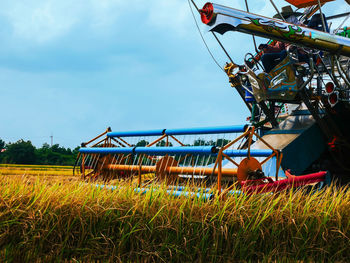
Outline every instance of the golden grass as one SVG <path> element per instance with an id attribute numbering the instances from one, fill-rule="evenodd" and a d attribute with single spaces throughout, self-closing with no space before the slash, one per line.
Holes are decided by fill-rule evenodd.
<path id="1" fill-rule="evenodd" d="M 73 176 L 73 167 L 71 166 L 54 166 L 32 165 L 11 165 L 6 164 L 6 165 L 2 164 L 1 166 L 0 164 L 0 175 L 12 175 L 33 176 L 63 176 L 67 177 L 69 176 Z M 76 167 L 76 172 L 79 173 L 78 169 Z"/>
<path id="2" fill-rule="evenodd" d="M 77 260 L 89 261 L 98 260 L 107 261 L 173 261 L 177 262 L 242 261 L 271 260 L 284 261 L 347 261 L 350 257 L 350 194 L 347 188 L 330 187 L 322 191 L 312 193 L 303 191 L 285 192 L 273 195 L 238 195 L 229 197 L 225 200 L 214 199 L 206 202 L 201 198 L 178 198 L 167 194 L 165 185 L 150 185 L 155 190 L 142 194 L 134 191 L 129 182 L 117 182 L 117 189 L 113 191 L 99 188 L 76 181 L 55 182 L 47 183 L 40 175 L 36 181 L 27 180 L 25 176 L 0 176 L 0 258 L 15 262 Z"/>
<path id="3" fill-rule="evenodd" d="M 73 169 L 73 166 L 67 166 L 49 165 L 31 165 L 13 164 L 0 164 L 0 168 L 8 168 L 12 167 L 19 168 L 39 169 Z"/>

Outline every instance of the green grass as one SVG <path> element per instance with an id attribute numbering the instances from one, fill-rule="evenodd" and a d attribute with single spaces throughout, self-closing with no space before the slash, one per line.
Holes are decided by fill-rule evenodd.
<path id="1" fill-rule="evenodd" d="M 350 194 L 346 188 L 330 188 L 314 194 L 308 194 L 301 191 L 280 193 L 275 195 L 232 196 L 225 200 L 215 199 L 209 202 L 198 199 L 176 198 L 166 194 L 164 186 L 157 187 L 157 191 L 150 191 L 143 195 L 134 192 L 127 182 L 119 182 L 120 190 L 111 191 L 76 182 L 54 183 L 48 184 L 41 180 L 26 182 L 22 177 L 0 176 L 0 259 L 10 262 L 55 261 L 72 260 L 93 261 L 98 260 L 105 261 L 142 262 L 149 261 L 198 262 L 247 261 L 348 261 L 350 257 Z"/>

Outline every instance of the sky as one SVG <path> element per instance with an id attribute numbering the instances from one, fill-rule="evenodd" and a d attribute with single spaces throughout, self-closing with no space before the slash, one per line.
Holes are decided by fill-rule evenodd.
<path id="1" fill-rule="evenodd" d="M 0 139 L 10 143 L 20 139 L 29 140 L 37 147 L 49 142 L 52 134 L 54 143 L 73 148 L 102 132 L 109 126 L 115 131 L 176 128 L 243 124 L 249 114 L 244 104 L 229 84 L 226 76 L 213 61 L 205 47 L 194 22 L 187 0 L 45 0 L 20 0 L 16 1 L 0 0 L 0 87 L 1 109 Z M 235 32 L 231 32 L 219 37 L 236 63 L 243 63 L 243 54 L 254 51 L 250 36 Z M 200 29 L 211 51 L 222 66 L 228 60 L 196 13 Z M 248 0 L 252 12 L 272 17 L 275 13 L 270 1 Z M 350 10 L 344 0 L 335 0 L 324 11 L 327 15 Z M 217 0 L 216 3 L 244 10 L 244 0 Z M 286 5 L 286 1 L 275 1 L 279 8 Z M 200 8 L 206 1 L 195 1 Z"/>

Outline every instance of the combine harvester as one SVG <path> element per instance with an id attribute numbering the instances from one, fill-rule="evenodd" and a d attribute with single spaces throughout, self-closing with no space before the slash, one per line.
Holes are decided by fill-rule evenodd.
<path id="1" fill-rule="evenodd" d="M 240 187 L 243 193 L 277 192 L 287 188 L 324 183 L 330 175 L 342 178 L 350 171 L 349 149 L 350 151 L 350 106 L 349 102 L 350 90 L 350 40 L 348 27 L 341 28 L 350 16 L 350 12 L 327 17 L 322 13 L 322 7 L 327 5 L 328 0 L 288 0 L 288 2 L 303 11 L 299 19 L 302 24 L 287 23 L 283 12 L 279 12 L 271 0 L 280 19 L 269 18 L 250 13 L 246 0 L 247 11 L 243 11 L 207 2 L 201 10 L 191 1 L 199 13 L 203 22 L 224 50 L 230 61 L 224 68 L 230 83 L 236 90 L 251 113 L 249 124 L 233 126 L 122 132 L 112 132 L 110 128 L 87 143 L 83 143 L 77 160 L 83 178 L 87 180 L 136 179 L 140 188 L 146 182 L 145 178 L 166 182 L 176 195 L 188 195 L 181 186 L 191 182 L 217 186 L 217 194 L 229 194 L 234 187 Z M 230 31 L 235 31 L 252 35 L 256 54 L 249 53 L 245 56 L 243 65 L 234 63 L 215 33 L 224 34 Z M 268 73 L 261 62 L 265 54 L 256 47 L 255 35 L 270 39 L 262 49 L 282 42 L 290 45 L 284 55 Z M 344 19 L 339 28 L 331 32 L 329 22 L 335 19 Z"/>

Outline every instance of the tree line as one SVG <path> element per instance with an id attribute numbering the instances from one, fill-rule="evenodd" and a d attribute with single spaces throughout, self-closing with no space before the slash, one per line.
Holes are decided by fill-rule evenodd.
<path id="1" fill-rule="evenodd" d="M 30 140 L 26 141 L 21 139 L 16 142 L 7 144 L 2 140 L 0 138 L 0 163 L 13 164 L 24 164 L 47 165 L 74 165 L 77 156 L 79 152 L 79 146 L 72 150 L 68 148 L 63 147 L 58 144 L 55 144 L 51 146 L 45 142 L 40 148 L 36 148 L 31 142 Z M 223 139 L 219 139 L 215 141 L 206 141 L 202 139 L 198 139 L 190 144 L 186 144 L 186 146 L 222 146 L 228 143 L 230 141 Z M 145 146 L 149 144 L 149 142 L 145 140 L 141 140 L 134 146 Z M 156 146 L 165 146 L 166 142 L 164 140 L 157 143 Z M 171 142 L 169 142 L 168 146 L 173 146 Z"/>
<path id="2" fill-rule="evenodd" d="M 0 163 L 13 164 L 24 164 L 47 165 L 74 165 L 77 155 L 79 151 L 79 146 L 72 150 L 68 148 L 63 147 L 58 144 L 55 144 L 51 146 L 45 142 L 40 148 L 36 148 L 30 141 L 19 140 L 13 143 L 6 143 L 0 139 Z"/>

